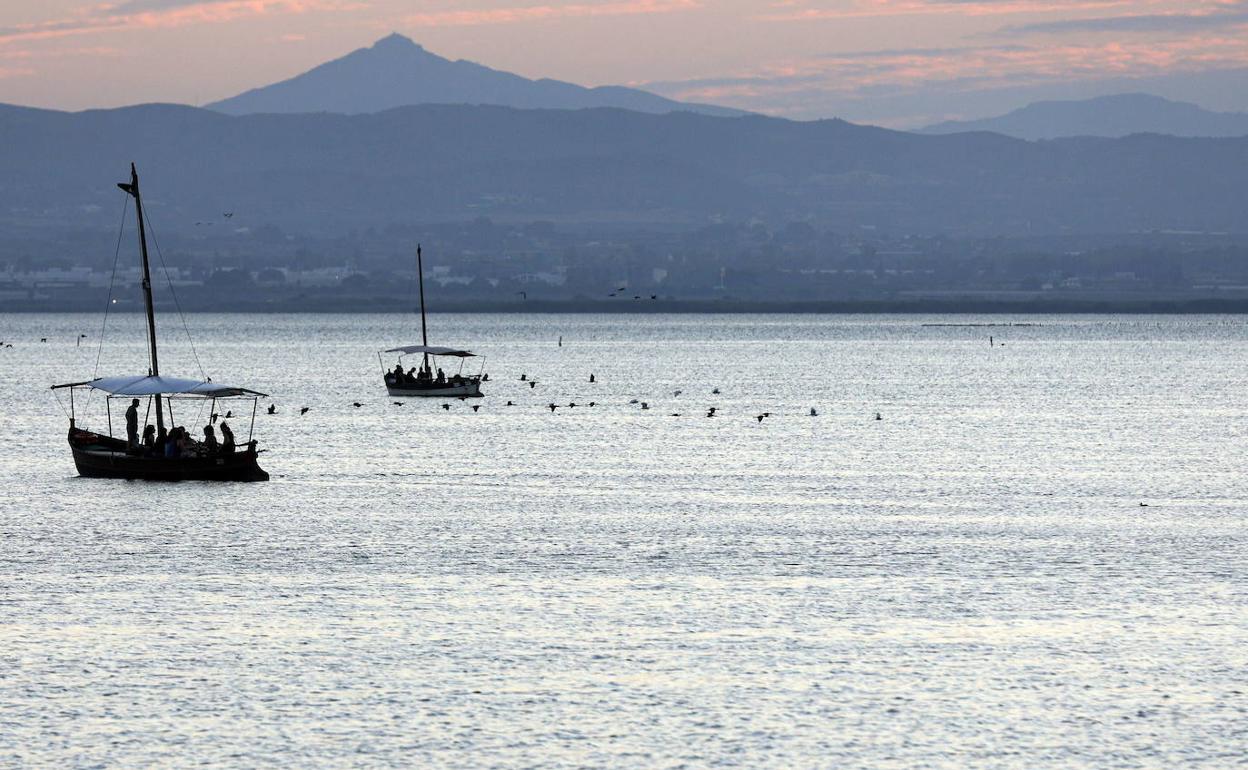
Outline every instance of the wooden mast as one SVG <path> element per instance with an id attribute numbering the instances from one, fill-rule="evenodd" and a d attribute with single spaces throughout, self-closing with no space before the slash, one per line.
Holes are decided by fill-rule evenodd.
<path id="1" fill-rule="evenodd" d="M 136 166 L 131 163 L 131 183 L 119 183 L 118 187 L 132 196 L 135 201 L 142 260 L 143 275 L 142 286 L 144 297 L 149 337 L 150 359 L 150 376 L 159 377 L 159 372 L 156 331 L 151 286 L 149 257 L 145 234 L 145 225 Z M 164 431 L 161 397 L 158 392 L 154 397 L 157 427 L 160 432 Z"/>
<path id="2" fill-rule="evenodd" d="M 423 272 L 422 251 L 419 243 L 417 249 L 418 271 L 418 279 L 420 302 L 422 325 L 422 345 L 428 347 L 426 314 L 423 287 Z M 429 355 L 426 351 L 423 356 L 423 366 L 427 372 L 429 369 Z"/>

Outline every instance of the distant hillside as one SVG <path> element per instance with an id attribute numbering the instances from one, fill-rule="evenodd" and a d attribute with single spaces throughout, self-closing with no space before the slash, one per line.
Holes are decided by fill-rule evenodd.
<path id="1" fill-rule="evenodd" d="M 375 227 L 488 216 L 500 220 L 698 225 L 723 220 L 807 221 L 854 234 L 865 226 L 898 233 L 990 234 L 1116 233 L 1164 228 L 1245 232 L 1248 223 L 1248 139 L 1184 139 L 1147 134 L 1120 139 L 1070 139 L 1038 143 L 981 133 L 927 136 L 831 121 L 796 122 L 757 116 L 721 118 L 683 113 L 651 115 L 617 109 L 527 110 L 482 106 L 426 105 L 355 116 L 324 114 L 230 116 L 188 106 L 150 105 L 75 113 L 0 107 L 0 228 L 115 228 L 119 202 L 114 185 L 137 160 L 157 228 L 193 230 L 197 219 L 236 210 L 236 222 L 272 223 L 290 232 L 343 234 Z"/>
<path id="2" fill-rule="evenodd" d="M 363 114 L 419 104 L 483 104 L 525 108 L 575 109 L 601 107 L 614 107 L 649 113 L 689 111 L 722 116 L 744 114 L 737 110 L 706 105 L 681 103 L 638 89 L 613 86 L 591 88 L 550 79 L 532 80 L 463 60 L 453 61 L 437 56 L 405 37 L 394 33 L 368 48 L 363 48 L 290 79 L 207 105 L 208 109 L 231 114 L 331 112 L 345 114 Z"/>
<path id="3" fill-rule="evenodd" d="M 1051 101 L 1037 102 L 1001 116 L 979 120 L 946 122 L 923 128 L 920 133 L 939 134 L 973 131 L 989 131 L 1029 140 L 1079 136 L 1120 137 L 1138 133 L 1152 133 L 1186 137 L 1231 137 L 1248 135 L 1248 114 L 1211 112 L 1191 103 L 1177 102 L 1146 94 L 1122 94 L 1077 101 Z"/>

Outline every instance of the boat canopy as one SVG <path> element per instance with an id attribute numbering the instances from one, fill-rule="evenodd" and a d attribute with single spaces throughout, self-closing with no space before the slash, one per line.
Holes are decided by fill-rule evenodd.
<path id="1" fill-rule="evenodd" d="M 69 387 L 87 387 L 114 395 L 131 396 L 174 395 L 186 395 L 207 398 L 224 398 L 246 396 L 267 397 L 267 394 L 244 388 L 199 380 L 159 376 L 121 376 L 99 378 L 94 380 L 53 386 L 53 389 Z"/>
<path id="2" fill-rule="evenodd" d="M 409 354 L 420 353 L 436 356 L 473 357 L 477 354 L 467 351 L 444 347 L 419 345 L 412 345 L 408 346 L 398 347 L 382 351 L 386 353 L 400 353 L 405 355 Z"/>

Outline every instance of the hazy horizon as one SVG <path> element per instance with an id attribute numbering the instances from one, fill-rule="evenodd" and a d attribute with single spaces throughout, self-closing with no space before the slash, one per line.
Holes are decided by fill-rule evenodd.
<path id="1" fill-rule="evenodd" d="M 158 102 L 202 105 L 288 78 L 397 31 L 447 59 L 465 59 L 532 78 L 551 78 L 586 85 L 629 85 L 682 101 L 698 101 L 799 119 L 830 117 L 909 128 L 943 120 L 990 117 L 1041 99 L 1081 98 L 1126 91 L 1143 91 L 1221 111 L 1248 110 L 1248 18 L 1243 2 L 1193 2 L 1189 0 L 1014 0 L 1010 2 L 911 0 L 830 3 L 811 0 L 710 3 L 693 0 L 617 0 L 526 4 L 522 0 L 432 3 L 417 10 L 398 0 L 129 0 L 111 3 L 48 0 L 0 9 L 0 102 L 69 110 Z"/>

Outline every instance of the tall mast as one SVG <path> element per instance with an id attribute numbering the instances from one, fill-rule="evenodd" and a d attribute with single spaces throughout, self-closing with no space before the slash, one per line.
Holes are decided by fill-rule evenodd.
<path id="1" fill-rule="evenodd" d="M 418 278 L 422 327 L 422 345 L 428 348 L 426 314 L 423 287 L 423 272 L 422 251 L 419 243 L 417 249 L 418 271 Z M 427 352 L 423 355 L 423 361 L 425 369 L 429 369 L 429 356 Z"/>
<path id="2" fill-rule="evenodd" d="M 136 166 L 131 163 L 131 180 L 129 184 L 119 182 L 118 187 L 132 196 L 135 201 L 142 260 L 143 275 L 142 286 L 144 297 L 149 337 L 150 359 L 150 376 L 159 376 L 156 330 L 151 285 L 148 249 L 145 234 L 145 225 Z M 158 430 L 163 431 L 164 427 L 160 394 L 155 394 L 155 408 Z"/>

